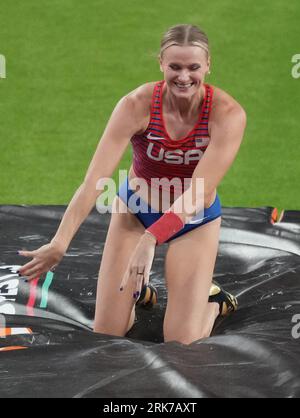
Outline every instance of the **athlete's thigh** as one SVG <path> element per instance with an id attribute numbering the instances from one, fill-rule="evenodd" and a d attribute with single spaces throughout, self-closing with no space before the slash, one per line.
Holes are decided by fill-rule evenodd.
<path id="1" fill-rule="evenodd" d="M 201 319 L 204 315 L 207 304 L 218 248 L 219 240 L 221 217 L 218 218 L 195 229 L 170 242 L 166 255 L 165 266 L 165 275 L 168 292 L 168 300 L 166 314 L 166 320 L 176 323 L 176 321 L 187 321 L 193 318 Z"/>
<path id="2" fill-rule="evenodd" d="M 98 281 L 96 311 L 96 321 L 106 322 L 108 318 L 113 322 L 120 320 L 120 312 L 129 311 L 129 307 L 134 305 L 133 293 L 134 285 L 126 287 L 124 291 L 120 292 L 120 285 L 128 264 L 130 257 L 138 242 L 145 230 L 144 226 L 140 222 L 134 215 L 129 212 L 127 213 L 113 213 L 111 219 L 107 235 L 101 262 Z M 117 197 L 116 198 L 125 211 L 126 205 Z"/>

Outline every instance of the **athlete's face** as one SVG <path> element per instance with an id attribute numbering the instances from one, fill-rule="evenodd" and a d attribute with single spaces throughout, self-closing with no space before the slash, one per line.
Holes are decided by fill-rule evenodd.
<path id="1" fill-rule="evenodd" d="M 205 50 L 197 46 L 179 46 L 175 45 L 168 48 L 163 52 L 163 56 L 160 60 L 160 68 L 164 75 L 164 79 L 174 95 L 181 97 L 187 97 L 195 93 L 203 83 L 206 75 L 208 73 L 210 65 L 210 61 Z"/>

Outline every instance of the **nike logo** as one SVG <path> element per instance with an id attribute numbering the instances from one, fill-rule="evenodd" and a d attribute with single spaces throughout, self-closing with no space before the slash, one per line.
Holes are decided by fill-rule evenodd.
<path id="1" fill-rule="evenodd" d="M 196 147 L 208 146 L 206 145 L 208 145 L 210 141 L 210 137 L 205 137 L 201 138 L 196 138 L 195 143 L 196 143 Z"/>
<path id="2" fill-rule="evenodd" d="M 152 140 L 163 140 L 166 138 L 155 136 L 153 136 L 151 132 L 147 135 L 147 139 Z"/>
<path id="3" fill-rule="evenodd" d="M 208 216 L 198 219 L 194 220 L 195 221 L 191 220 L 187 223 L 189 224 L 194 224 L 201 223 L 208 218 L 210 217 Z"/>

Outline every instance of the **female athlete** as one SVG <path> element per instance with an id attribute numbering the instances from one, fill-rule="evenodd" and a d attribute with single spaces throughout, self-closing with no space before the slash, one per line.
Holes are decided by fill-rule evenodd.
<path id="1" fill-rule="evenodd" d="M 97 199 L 104 189 L 96 187 L 100 179 L 110 178 L 118 166 L 130 141 L 133 148 L 133 160 L 127 179 L 121 186 L 115 199 L 99 273 L 94 331 L 123 337 L 134 324 L 136 303 L 149 281 L 150 270 L 154 259 L 156 245 L 168 243 L 165 261 L 165 276 L 168 298 L 163 327 L 165 342 L 172 341 L 188 344 L 210 335 L 217 316 L 236 310 L 236 301 L 234 297 L 217 286 L 211 286 L 218 247 L 221 221 L 221 206 L 217 191 L 218 186 L 234 161 L 241 144 L 246 124 L 246 115 L 240 104 L 224 91 L 205 83 L 205 78 L 210 69 L 210 54 L 207 36 L 200 28 L 190 25 L 178 25 L 169 29 L 162 38 L 159 59 L 160 69 L 163 73 L 163 80 L 142 85 L 123 97 L 115 107 L 88 169 L 84 180 L 77 190 L 68 206 L 58 229 L 50 243 L 34 251 L 19 251 L 22 256 L 34 258 L 19 269 L 19 274 L 30 280 L 56 266 L 62 259 L 73 237 L 94 206 Z M 174 185 L 168 191 L 169 205 L 165 205 L 165 190 L 170 182 Z M 204 189 L 198 190 L 199 180 L 203 181 Z M 148 187 L 137 187 L 141 179 Z M 137 202 L 143 210 L 136 210 Z"/>

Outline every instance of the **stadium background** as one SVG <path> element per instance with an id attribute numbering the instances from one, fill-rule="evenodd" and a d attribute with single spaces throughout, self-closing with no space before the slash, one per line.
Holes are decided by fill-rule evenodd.
<path id="1" fill-rule="evenodd" d="M 25 0 L 0 1 L 0 53 L 6 57 L 8 78 L 0 80 L 0 204 L 67 204 L 82 181 L 105 125 L 117 101 L 124 95 L 142 83 L 162 79 L 156 59 L 161 36 L 168 27 L 180 23 L 199 24 L 207 33 L 210 39 L 212 56 L 212 74 L 206 81 L 225 90 L 239 101 L 247 111 L 248 123 L 246 134 L 237 159 L 218 188 L 223 206 L 275 206 L 279 208 L 300 210 L 299 177 L 299 132 L 300 80 L 292 77 L 292 56 L 300 52 L 300 4 L 298 0 L 273 0 L 251 1 L 221 0 L 209 1 L 154 0 L 147 2 L 135 0 Z M 129 168 L 131 153 L 130 146 L 119 168 Z"/>

